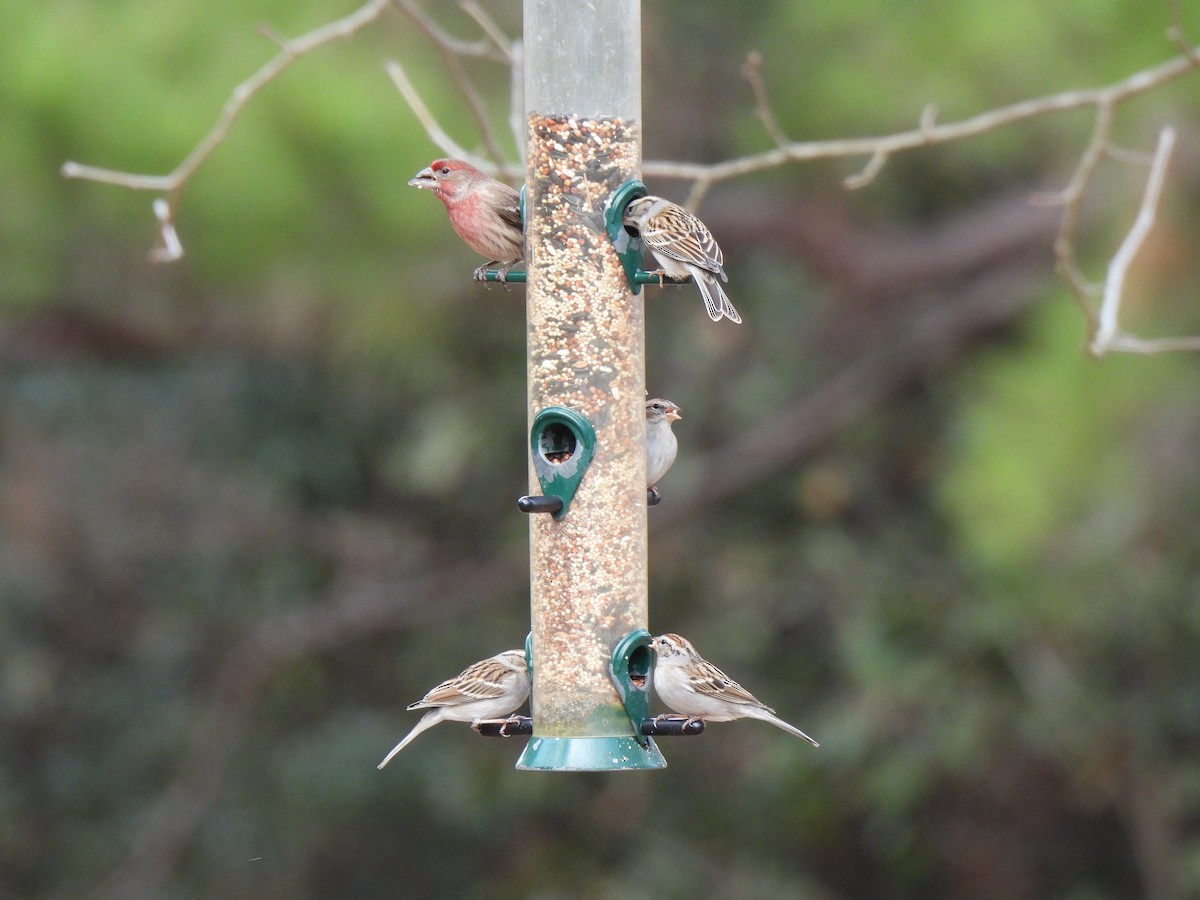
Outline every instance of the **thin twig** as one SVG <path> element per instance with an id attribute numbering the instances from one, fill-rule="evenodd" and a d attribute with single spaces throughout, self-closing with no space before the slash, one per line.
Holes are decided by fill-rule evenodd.
<path id="1" fill-rule="evenodd" d="M 1178 46 L 1182 52 L 1196 64 L 1200 64 L 1200 50 L 1188 39 L 1183 22 L 1182 10 L 1178 0 L 1168 0 L 1168 6 L 1171 12 L 1172 23 L 1167 32 L 1168 38 Z"/>
<path id="2" fill-rule="evenodd" d="M 159 224 L 159 243 L 150 251 L 150 257 L 152 261 L 160 263 L 172 262 L 181 258 L 184 252 L 172 220 L 172 210 L 170 205 L 164 198 L 156 198 L 152 205 L 153 211 Z"/>
<path id="3" fill-rule="evenodd" d="M 519 173 L 515 166 L 501 165 L 470 152 L 453 140 L 441 127 L 436 118 L 424 103 L 422 98 L 399 62 L 392 60 L 385 64 L 385 70 L 393 81 L 433 143 L 449 155 L 466 160 L 487 174 L 511 176 Z"/>
<path id="4" fill-rule="evenodd" d="M 1167 169 L 1175 141 L 1175 130 L 1167 126 L 1161 132 L 1139 211 L 1134 223 L 1109 264 L 1102 303 L 1098 315 L 1098 324 L 1089 350 L 1099 357 L 1112 347 L 1118 332 L 1118 318 L 1125 279 L 1128 269 L 1154 225 Z M 1145 347 L 1147 342 L 1137 342 Z M 1138 352 L 1154 352 L 1144 349 Z"/>
<path id="5" fill-rule="evenodd" d="M 400 11 L 414 19 L 438 47 L 443 47 L 458 56 L 488 59 L 499 62 L 507 62 L 505 54 L 496 52 L 491 41 L 486 39 L 465 40 L 454 37 L 428 18 L 413 0 L 393 0 Z"/>
<path id="6" fill-rule="evenodd" d="M 843 180 L 847 188 L 859 188 L 874 180 L 894 153 L 965 139 L 1044 115 L 1091 107 L 1096 115 L 1092 136 L 1068 185 L 1058 194 L 1040 199 L 1064 206 L 1055 245 L 1056 267 L 1088 321 L 1092 353 L 1111 351 L 1146 352 L 1192 346 L 1192 338 L 1146 341 L 1118 333 L 1117 318 L 1125 272 L 1152 222 L 1162 184 L 1160 174 L 1174 139 L 1173 130 L 1161 140 L 1141 214 L 1110 265 L 1099 315 L 1092 307 L 1099 290 L 1087 282 L 1076 260 L 1075 237 L 1084 195 L 1102 156 L 1128 163 L 1136 158 L 1110 142 L 1114 110 L 1119 104 L 1200 67 L 1200 52 L 1185 37 L 1179 0 L 1168 0 L 1172 15 L 1171 38 L 1180 46 L 1182 55 L 1101 88 L 1067 91 L 1019 102 L 952 123 L 937 124 L 937 107 L 926 106 L 915 129 L 879 137 L 797 143 L 788 139 L 772 109 L 761 73 L 762 55 L 749 53 L 742 71 L 755 97 L 755 113 L 776 145 L 772 150 L 709 164 L 651 161 L 642 164 L 644 176 L 692 181 L 688 205 L 695 208 L 713 186 L 722 181 L 794 162 L 860 156 L 867 160 L 860 172 Z M 151 258 L 162 262 L 180 258 L 184 252 L 173 224 L 184 185 L 228 135 L 249 100 L 296 59 L 335 39 L 348 37 L 380 17 L 390 1 L 370 0 L 352 14 L 293 40 L 284 41 L 268 28 L 263 32 L 280 46 L 279 53 L 235 89 L 211 130 L 170 175 L 152 176 L 86 166 L 69 160 L 62 168 L 64 177 L 94 180 L 138 190 L 155 190 L 166 195 L 153 206 L 160 233 Z M 520 50 L 475 0 L 460 0 L 459 7 L 478 24 L 485 38 L 468 42 L 446 33 L 414 0 L 390 0 L 416 23 L 434 43 L 472 113 L 490 158 L 482 159 L 449 138 L 398 62 L 387 63 L 386 70 L 432 141 L 449 154 L 465 158 L 490 175 L 520 177 L 522 168 L 506 160 L 482 99 L 465 72 L 460 58 L 466 56 L 501 61 L 519 69 Z M 520 142 L 520 121 L 513 121 L 515 138 Z"/>
<path id="7" fill-rule="evenodd" d="M 712 186 L 711 180 L 704 178 L 700 178 L 694 182 L 685 203 L 688 209 L 697 209 Z"/>
<path id="8" fill-rule="evenodd" d="M 250 77 L 235 87 L 212 128 L 172 172 L 164 176 L 152 176 L 83 165 L 72 161 L 65 162 L 61 168 L 62 176 L 112 184 L 134 190 L 156 191 L 165 194 L 152 205 L 159 226 L 159 242 L 148 254 L 154 262 L 173 262 L 183 257 L 183 246 L 173 224 L 184 189 L 189 179 L 225 140 L 242 111 L 255 95 L 297 59 L 334 40 L 347 38 L 377 19 L 388 6 L 388 0 L 371 0 L 352 14 L 289 41 L 282 41 L 272 29 L 259 29 L 281 48 L 278 53 Z"/>
<path id="9" fill-rule="evenodd" d="M 684 180 L 707 179 L 714 183 L 776 167 L 791 162 L 859 156 L 890 155 L 895 153 L 969 138 L 1009 125 L 1050 114 L 1120 102 L 1189 73 L 1194 67 L 1191 57 L 1181 56 L 1101 88 L 1068 91 L 1015 103 L 957 122 L 918 128 L 885 136 L 823 141 L 795 142 L 763 152 L 711 164 L 658 161 L 648 161 L 643 164 L 643 173 L 648 176 Z"/>
<path id="10" fill-rule="evenodd" d="M 755 115 L 762 123 L 768 134 L 778 147 L 785 147 L 791 142 L 780 126 L 768 99 L 766 89 L 759 72 L 762 62 L 762 55 L 757 51 L 750 51 L 740 72 L 748 83 L 755 97 Z"/>
<path id="11" fill-rule="evenodd" d="M 496 134 L 488 115 L 487 106 L 468 76 L 460 60 L 464 53 L 460 48 L 465 43 L 452 37 L 434 22 L 411 0 L 397 0 L 397 5 L 430 39 L 438 51 L 447 72 L 457 87 L 471 113 L 481 137 L 496 168 L 502 168 L 505 160 L 505 155 L 499 144 Z M 482 45 L 490 48 L 490 42 L 482 41 L 468 46 Z"/>
<path id="12" fill-rule="evenodd" d="M 1075 237 L 1086 187 L 1105 152 L 1111 130 L 1113 106 L 1106 103 L 1097 107 L 1091 138 L 1067 186 L 1056 195 L 1045 195 L 1035 201 L 1062 205 L 1063 209 L 1054 245 L 1056 270 L 1065 281 L 1072 296 L 1083 313 L 1088 324 L 1089 333 L 1095 329 L 1096 317 L 1092 302 L 1099 292 L 1099 288 L 1088 282 L 1077 262 L 1075 251 Z"/>
<path id="13" fill-rule="evenodd" d="M 233 90 L 217 121 L 205 137 L 172 172 L 164 176 L 152 176 L 84 165 L 71 161 L 65 162 L 60 171 L 64 177 L 98 181 L 137 190 L 158 191 L 177 195 L 191 176 L 226 138 L 239 115 L 253 96 L 299 58 L 327 43 L 349 37 L 378 18 L 389 5 L 389 0 L 371 0 L 356 11 L 345 17 L 285 43 L 279 53 Z"/>
<path id="14" fill-rule="evenodd" d="M 845 177 L 842 182 L 844 187 L 851 190 L 859 189 L 866 186 L 872 182 L 883 168 L 889 158 L 887 153 L 880 151 L 872 154 L 864 168 L 857 174 Z"/>
<path id="15" fill-rule="evenodd" d="M 489 14 L 474 0 L 463 0 L 459 4 L 460 8 L 476 22 L 484 32 L 494 43 L 501 56 L 501 61 L 511 65 L 513 61 L 512 51 L 513 45 L 512 39 L 508 37 Z"/>

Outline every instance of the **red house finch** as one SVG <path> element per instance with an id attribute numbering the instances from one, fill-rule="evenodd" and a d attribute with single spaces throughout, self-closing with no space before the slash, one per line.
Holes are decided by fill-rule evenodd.
<path id="1" fill-rule="evenodd" d="M 467 162 L 456 159 L 437 159 L 407 183 L 418 188 L 431 190 L 445 204 L 452 227 L 469 247 L 490 260 L 474 271 L 474 280 L 483 280 L 484 269 L 500 265 L 499 280 L 503 282 L 509 269 L 524 258 L 524 250 L 519 193 L 509 186 L 486 176 Z"/>
<path id="2" fill-rule="evenodd" d="M 656 657 L 653 673 L 653 686 L 660 699 L 675 712 L 691 717 L 713 721 L 729 721 L 741 718 L 756 718 L 767 722 L 809 742 L 814 746 L 820 745 L 805 733 L 780 719 L 767 707 L 715 666 L 701 657 L 689 641 L 677 634 L 669 633 L 653 639 L 652 644 Z"/>
<path id="3" fill-rule="evenodd" d="M 476 722 L 507 716 L 523 704 L 530 694 L 531 687 L 524 650 L 509 650 L 473 664 L 457 676 L 434 687 L 420 700 L 408 706 L 409 710 L 430 709 L 403 739 L 392 749 L 377 767 L 381 769 L 421 732 L 443 721 Z"/>
<path id="4" fill-rule="evenodd" d="M 723 254 L 706 226 L 696 217 L 682 207 L 657 196 L 646 196 L 630 202 L 626 208 L 623 220 L 625 226 L 637 232 L 662 269 L 658 274 L 682 279 L 691 276 L 701 292 L 709 317 L 718 322 L 723 316 L 736 323 L 743 321 L 716 279 L 728 280 L 723 268 Z"/>

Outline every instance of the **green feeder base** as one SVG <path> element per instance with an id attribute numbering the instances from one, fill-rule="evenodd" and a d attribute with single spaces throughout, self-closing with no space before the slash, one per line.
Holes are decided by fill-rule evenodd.
<path id="1" fill-rule="evenodd" d="M 598 771 L 659 769 L 667 767 L 666 761 L 651 739 L 644 748 L 632 737 L 590 737 L 556 738 L 539 737 L 535 735 L 530 740 L 516 764 L 517 770 L 564 771 Z"/>

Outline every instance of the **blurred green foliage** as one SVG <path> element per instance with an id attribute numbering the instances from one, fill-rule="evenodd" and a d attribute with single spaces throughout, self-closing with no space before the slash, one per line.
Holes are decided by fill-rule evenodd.
<path id="1" fill-rule="evenodd" d="M 869 189 L 846 195 L 838 181 L 862 161 L 779 169 L 714 192 L 702 212 L 725 246 L 742 328 L 712 327 L 688 290 L 647 290 L 650 391 L 681 404 L 681 456 L 651 517 L 651 628 L 678 632 L 823 744 L 816 752 L 759 723 L 714 724 L 702 739 L 660 742 L 671 768 L 656 774 L 542 776 L 512 770 L 520 746 L 442 725 L 377 773 L 374 765 L 414 720 L 402 707 L 473 660 L 519 642 L 527 631 L 526 524 L 512 502 L 525 489 L 524 294 L 471 285 L 472 255 L 451 236 L 438 203 L 404 184 L 437 153 L 386 77 L 381 62 L 398 57 L 455 138 L 474 148 L 479 137 L 433 47 L 400 13 L 300 61 L 258 95 L 187 189 L 176 221 L 188 254 L 173 268 L 151 267 L 152 195 L 59 177 L 64 160 L 160 175 L 175 166 L 210 127 L 233 88 L 275 52 L 255 24 L 292 36 L 351 11 L 354 4 L 55 2 L 0 5 L 0 261 L 0 895 L 146 897 L 1185 897 L 1200 893 L 1200 454 L 1197 366 L 1193 355 L 1092 360 L 1082 352 L 1083 320 L 1051 273 L 1047 240 L 1031 283 L 1011 251 L 971 267 L 954 259 L 957 217 L 1067 182 L 1091 126 L 1079 113 L 892 160 Z M 942 0 L 916 5 L 665 0 L 644 6 L 645 157 L 711 160 L 770 147 L 737 69 L 755 48 L 783 129 L 795 139 L 880 134 L 913 126 L 929 102 L 949 121 L 1038 94 L 1109 83 L 1172 55 L 1170 3 Z M 1162 221 L 1131 277 L 1127 322 L 1141 334 L 1198 332 L 1194 153 L 1180 152 Z M 1142 173 L 1113 165 L 1087 206 L 1084 262 L 1097 273 L 1133 216 Z M 730 457 L 728 451 L 846 379 L 855 386 L 777 461 Z M 1120 112 L 1120 138 L 1142 149 L 1162 121 L 1195 121 L 1197 88 L 1190 78 Z M 1025 300 L 991 328 L 909 328 L 974 301 L 988 272 Z M 508 109 L 507 71 L 469 61 L 500 128 Z M 458 6 L 426 5 L 453 34 L 477 33 Z M 520 7 L 508 0 L 484 6 L 514 36 Z M 904 347 L 929 345 L 928 366 L 895 364 Z M 752 222 L 780 209 L 789 227 L 765 236 Z M 746 488 L 713 493 L 746 466 Z"/>

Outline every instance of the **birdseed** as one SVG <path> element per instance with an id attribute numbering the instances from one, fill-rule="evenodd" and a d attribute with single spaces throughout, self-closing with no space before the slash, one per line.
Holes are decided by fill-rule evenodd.
<path id="1" fill-rule="evenodd" d="M 546 514 L 531 516 L 531 594 L 535 674 L 533 696 L 535 734 L 550 737 L 616 736 L 629 734 L 629 724 L 608 675 L 611 648 L 629 631 L 647 625 L 646 548 L 644 315 L 640 298 L 632 296 L 623 268 L 604 228 L 605 203 L 623 183 L 639 176 L 640 136 L 636 123 L 615 118 L 531 114 L 528 119 L 526 226 L 529 381 L 529 419 L 548 406 L 569 407 L 589 419 L 596 432 L 596 452 L 567 513 L 559 521 Z M 529 478 L 532 494 L 541 491 L 531 460 Z"/>

